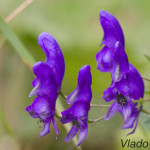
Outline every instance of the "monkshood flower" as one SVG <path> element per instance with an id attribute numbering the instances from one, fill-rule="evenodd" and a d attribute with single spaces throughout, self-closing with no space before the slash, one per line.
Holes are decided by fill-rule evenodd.
<path id="1" fill-rule="evenodd" d="M 50 131 L 50 124 L 52 120 L 52 122 L 57 135 L 57 138 L 59 132 L 54 119 L 55 109 L 56 100 L 59 92 L 61 88 L 61 85 L 64 74 L 65 66 L 63 55 L 59 46 L 55 39 L 48 33 L 45 32 L 40 34 L 38 38 L 38 42 L 40 46 L 45 53 L 46 54 L 46 58 L 45 62 L 38 62 L 34 64 L 33 69 L 33 73 L 34 73 L 36 77 L 33 81 L 32 83 L 33 89 L 29 95 L 29 97 L 34 96 L 32 95 L 37 95 L 32 104 L 26 108 L 26 109 L 33 118 L 39 118 L 39 123 L 40 121 L 44 125 L 42 130 L 40 134 L 41 137 L 49 133 Z"/>
<path id="2" fill-rule="evenodd" d="M 72 104 L 72 106 L 68 109 L 62 112 L 62 118 L 60 119 L 63 124 L 67 123 L 72 122 L 73 125 L 71 129 L 67 135 L 65 139 L 65 142 L 69 142 L 77 133 L 79 131 L 78 147 L 82 142 L 83 142 L 87 135 L 88 129 L 88 122 L 87 124 L 88 116 L 88 112 L 90 109 L 90 103 L 92 96 L 91 85 L 92 81 L 91 81 L 92 79 L 90 71 L 90 66 L 88 65 L 84 65 L 80 70 L 78 76 L 78 84 L 74 91 L 68 96 L 67 101 L 68 104 Z"/>
<path id="3" fill-rule="evenodd" d="M 103 45 L 105 45 L 104 46 L 101 51 L 100 51 L 96 54 L 97 68 L 98 69 L 102 72 L 108 72 L 112 71 L 113 67 L 114 48 L 114 47 L 117 41 L 119 41 L 122 47 L 121 51 L 124 51 L 125 46 L 124 35 L 121 27 L 119 23 L 115 17 L 111 14 L 105 11 L 100 11 L 100 22 L 104 31 L 104 36 L 102 42 L 100 46 Z M 121 56 L 126 58 L 124 59 L 127 59 L 126 56 L 127 55 Z"/>
<path id="4" fill-rule="evenodd" d="M 104 100 L 107 102 L 114 100 L 113 104 L 112 104 L 107 113 L 104 119 L 107 121 L 108 120 L 113 116 L 114 116 L 117 111 L 119 111 L 122 115 L 124 119 L 125 123 L 125 125 L 128 121 L 131 123 L 129 120 L 131 119 L 133 121 L 131 118 L 134 116 L 134 118 L 138 118 L 139 113 L 136 109 L 136 106 L 137 104 L 132 103 L 132 100 L 139 100 L 139 98 L 143 98 L 144 94 L 144 84 L 142 79 L 139 73 L 133 65 L 129 64 L 129 72 L 124 76 L 126 77 L 122 78 L 119 82 L 116 82 L 112 81 L 112 83 L 110 87 L 104 91 L 103 96 Z"/>

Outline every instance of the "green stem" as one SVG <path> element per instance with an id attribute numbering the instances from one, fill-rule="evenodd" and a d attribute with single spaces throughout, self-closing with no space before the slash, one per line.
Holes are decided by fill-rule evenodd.
<path id="1" fill-rule="evenodd" d="M 141 78 L 143 79 L 150 82 L 150 79 L 143 77 Z"/>
<path id="2" fill-rule="evenodd" d="M 88 123 L 92 123 L 91 126 L 95 125 L 97 122 L 103 120 L 105 116 L 102 116 L 94 120 L 89 119 L 88 122 Z"/>
<path id="3" fill-rule="evenodd" d="M 149 114 L 150 114 L 150 112 L 145 110 L 145 109 L 140 110 L 144 113 Z"/>
<path id="4" fill-rule="evenodd" d="M 148 102 L 150 101 L 150 99 L 142 99 L 144 100 L 143 103 Z"/>
<path id="5" fill-rule="evenodd" d="M 111 105 L 97 104 L 90 104 L 91 107 L 98 107 L 109 108 Z"/>
<path id="6" fill-rule="evenodd" d="M 9 135 L 13 136 L 13 134 L 12 129 L 11 129 L 7 120 L 4 112 L 2 108 L 0 106 L 0 119 L 4 128 L 6 133 Z"/>

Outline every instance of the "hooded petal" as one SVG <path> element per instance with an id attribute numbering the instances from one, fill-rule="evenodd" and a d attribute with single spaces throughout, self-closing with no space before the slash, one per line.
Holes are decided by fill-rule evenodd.
<path id="1" fill-rule="evenodd" d="M 72 138 L 76 135 L 79 130 L 79 128 L 74 125 L 73 125 L 71 129 L 67 135 L 65 139 L 65 142 L 70 142 L 68 141 L 72 140 Z"/>
<path id="2" fill-rule="evenodd" d="M 117 82 L 116 85 L 117 89 L 124 95 L 129 95 L 131 99 L 138 100 L 139 98 L 143 98 L 144 94 L 144 83 L 141 76 L 134 66 L 130 64 L 129 65 L 129 71 L 126 76 L 126 78 L 121 80 L 122 81 Z"/>
<path id="3" fill-rule="evenodd" d="M 132 98 L 136 100 L 140 98 L 143 98 L 144 94 L 144 84 L 143 80 L 141 76 L 134 66 L 130 64 L 129 68 L 128 79 L 130 83 L 131 97 Z"/>
<path id="4" fill-rule="evenodd" d="M 104 119 L 106 121 L 113 117 L 119 109 L 120 107 L 118 103 L 116 102 L 114 102 L 109 109 Z"/>
<path id="5" fill-rule="evenodd" d="M 50 122 L 46 123 L 45 122 L 42 130 L 40 134 L 40 137 L 42 137 L 47 134 L 50 133 Z"/>
<path id="6" fill-rule="evenodd" d="M 112 70 L 111 75 L 113 81 L 116 82 L 120 81 L 126 74 L 129 70 L 129 65 L 127 56 L 124 50 L 124 48 L 118 40 L 115 45 L 114 53 L 113 62 L 113 66 Z"/>
<path id="7" fill-rule="evenodd" d="M 45 62 L 51 67 L 55 77 L 58 89 L 59 90 L 60 90 L 62 81 L 64 74 L 65 67 L 64 58 L 60 48 L 57 42 L 49 33 L 45 32 L 44 32 L 40 34 L 38 38 L 38 42 L 41 48 L 42 48 L 46 55 L 46 60 Z"/>
<path id="8" fill-rule="evenodd" d="M 43 62 L 37 62 L 33 67 L 33 71 L 36 76 L 36 79 L 34 79 L 33 84 L 32 82 L 34 88 L 30 93 L 29 95 L 30 97 L 36 94 L 41 94 L 39 95 L 43 94 L 51 96 L 49 97 L 54 97 L 51 99 L 56 99 L 57 95 L 57 89 L 56 82 L 54 76 L 54 75 L 51 68 L 50 67 L 50 66 Z"/>
<path id="9" fill-rule="evenodd" d="M 124 45 L 124 37 L 122 29 L 119 23 L 115 17 L 111 14 L 106 11 L 100 11 L 100 22 L 104 31 L 104 35 L 103 40 L 101 44 L 101 45 L 104 44 L 108 46 L 109 47 L 114 47 L 115 43 L 118 41 L 120 41 L 123 47 L 124 47 L 125 43 Z"/>
<path id="10" fill-rule="evenodd" d="M 88 65 L 86 65 L 82 67 L 79 72 L 78 77 L 78 84 L 74 91 L 67 97 L 67 103 L 70 104 L 74 103 L 74 102 L 82 99 L 82 101 L 84 101 L 88 103 L 90 103 L 92 97 L 92 93 L 91 88 L 92 78 L 90 70 L 90 66 Z"/>
<path id="11" fill-rule="evenodd" d="M 106 45 L 103 49 L 96 54 L 97 68 L 99 70 L 102 72 L 110 72 L 112 70 L 113 62 L 113 52 L 114 54 L 113 49 L 109 48 L 108 48 Z"/>
<path id="12" fill-rule="evenodd" d="M 79 133 L 79 137 L 77 146 L 79 146 L 85 139 L 87 135 L 88 130 L 88 126 L 87 124 L 85 128 L 81 128 Z"/>

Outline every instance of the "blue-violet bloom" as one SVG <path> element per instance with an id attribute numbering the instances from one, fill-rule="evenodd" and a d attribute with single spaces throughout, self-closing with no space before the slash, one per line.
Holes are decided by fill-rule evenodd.
<path id="1" fill-rule="evenodd" d="M 124 119 L 125 123 L 125 125 L 128 125 L 128 123 L 133 124 L 130 127 L 131 128 L 132 127 L 133 127 L 134 122 L 139 120 L 138 119 L 139 113 L 141 109 L 139 110 L 136 109 L 137 104 L 133 103 L 132 100 L 138 100 L 144 96 L 144 84 L 142 78 L 139 73 L 133 65 L 129 64 L 129 72 L 126 74 L 124 78 L 123 78 L 118 82 L 116 82 L 112 81 L 112 83 L 110 87 L 104 91 L 103 95 L 103 99 L 107 102 L 114 100 L 113 104 L 112 104 L 107 113 L 104 119 L 107 120 L 108 120 L 113 116 L 114 116 L 117 111 L 119 111 L 122 115 Z M 129 128 L 129 127 L 129 126 L 126 126 L 127 129 L 127 127 Z M 134 117 L 134 121 L 133 119 Z M 123 128 L 125 128 L 124 126 Z"/>
<path id="2" fill-rule="evenodd" d="M 100 11 L 100 22 L 104 31 L 104 36 L 100 46 L 104 44 L 104 46 L 101 51 L 100 51 L 96 54 L 97 68 L 99 70 L 102 72 L 111 72 L 113 68 L 113 61 L 115 46 L 116 42 L 119 41 L 120 49 L 120 54 L 124 53 L 121 57 L 123 58 L 120 58 L 120 56 L 118 62 L 119 64 L 122 59 L 126 59 L 127 61 L 127 57 L 126 55 L 124 51 L 125 47 L 125 43 L 124 36 L 122 29 L 118 21 L 113 15 L 106 11 Z M 126 72 L 127 67 L 126 65 L 124 72 Z M 118 53 L 117 55 L 119 55 Z M 117 69 L 119 69 L 118 67 Z"/>
<path id="3" fill-rule="evenodd" d="M 88 129 L 88 122 L 87 124 L 88 116 L 88 112 L 90 109 L 90 102 L 92 97 L 92 93 L 91 88 L 92 78 L 89 65 L 84 65 L 80 70 L 78 76 L 78 84 L 74 91 L 67 97 L 67 103 L 72 105 L 70 108 L 62 112 L 62 118 L 60 119 L 63 124 L 70 122 L 72 122 L 73 125 L 70 131 L 66 137 L 64 142 L 68 142 L 77 134 L 78 130 L 79 132 L 78 146 L 83 142 L 87 135 Z"/>
<path id="4" fill-rule="evenodd" d="M 57 138 L 59 133 L 54 119 L 55 109 L 56 100 L 59 92 L 61 88 L 61 84 L 63 79 L 65 68 L 64 58 L 60 48 L 57 42 L 56 41 L 49 33 L 44 32 L 39 35 L 38 39 L 38 43 L 46 55 L 46 59 L 45 62 L 38 62 L 34 64 L 33 69 L 33 73 L 34 73 L 36 77 L 33 81 L 32 83 L 33 89 L 29 95 L 29 97 L 34 96 L 32 95 L 37 95 L 32 104 L 26 108 L 26 109 L 33 118 L 39 118 L 39 120 L 42 124 L 44 123 L 43 129 L 42 130 L 40 134 L 41 137 L 49 133 L 50 131 L 50 124 L 52 120 L 52 122 L 57 135 L 56 139 Z"/>

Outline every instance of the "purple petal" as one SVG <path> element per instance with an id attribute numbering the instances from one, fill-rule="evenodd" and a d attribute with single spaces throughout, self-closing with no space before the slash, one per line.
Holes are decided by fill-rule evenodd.
<path id="1" fill-rule="evenodd" d="M 43 120 L 46 121 L 50 119 L 51 119 L 51 116 L 52 118 L 55 110 L 55 106 L 51 103 L 50 103 L 49 99 L 45 96 L 39 96 L 35 98 L 32 104 L 33 111 Z"/>
<path id="2" fill-rule="evenodd" d="M 130 63 L 129 65 L 129 71 L 126 76 L 126 78 L 121 80 L 122 81 L 117 82 L 116 85 L 117 89 L 124 95 L 128 95 L 132 98 L 130 99 L 138 100 L 139 98 L 143 98 L 144 94 L 144 83 L 141 76 L 134 66 L 133 67 Z"/>
<path id="3" fill-rule="evenodd" d="M 114 82 L 117 82 L 121 80 L 129 70 L 129 65 L 127 56 L 124 50 L 124 48 L 118 40 L 115 45 L 114 55 L 113 60 L 113 68 L 111 73 L 112 79 Z"/>
<path id="4" fill-rule="evenodd" d="M 55 130 L 57 136 L 56 137 L 56 141 L 58 139 L 59 131 L 56 124 L 54 117 L 52 119 L 53 126 Z"/>
<path id="5" fill-rule="evenodd" d="M 52 69 L 56 79 L 57 85 L 60 90 L 61 86 L 61 83 L 64 75 L 65 65 L 63 55 L 59 46 L 55 39 L 48 33 L 46 32 L 44 32 L 40 34 L 38 38 L 38 42 L 41 48 L 42 48 L 46 55 L 46 61 L 45 61 Z"/>
<path id="6" fill-rule="evenodd" d="M 104 119 L 106 121 L 113 117 L 117 111 L 118 111 L 120 106 L 119 105 L 117 102 L 114 102 L 109 109 Z"/>
<path id="7" fill-rule="evenodd" d="M 90 66 L 88 65 L 86 65 L 82 67 L 79 72 L 78 77 L 78 84 L 74 91 L 67 97 L 67 103 L 70 104 L 75 103 L 73 102 L 80 100 L 81 98 L 83 102 L 84 101 L 88 103 L 90 103 L 92 97 L 92 93 L 91 88 L 92 78 L 90 70 Z"/>
<path id="8" fill-rule="evenodd" d="M 36 80 L 35 78 L 33 84 L 34 85 L 34 89 L 31 91 L 29 95 L 30 97 L 36 94 L 41 94 L 50 95 L 50 93 L 52 93 L 51 96 L 55 97 L 56 99 L 57 95 L 57 90 L 56 83 L 53 72 L 52 71 L 50 67 L 50 66 L 43 62 L 37 62 L 33 67 L 33 71 L 36 76 Z M 37 81 L 38 78 L 38 83 Z"/>
<path id="9" fill-rule="evenodd" d="M 79 128 L 74 126 L 74 124 L 71 129 L 67 135 L 65 139 L 65 142 L 70 142 L 68 141 L 72 140 L 72 138 L 76 135 L 79 130 Z"/>
<path id="10" fill-rule="evenodd" d="M 123 106 L 120 106 L 119 112 L 121 113 L 123 117 L 125 122 L 128 120 L 131 115 L 132 111 L 132 103 L 133 102 L 129 101 Z"/>
<path id="11" fill-rule="evenodd" d="M 42 137 L 47 134 L 50 133 L 50 122 L 46 123 L 45 122 L 42 130 L 40 134 L 40 137 Z"/>
<path id="12" fill-rule="evenodd" d="M 87 124 L 85 128 L 81 128 L 79 133 L 79 137 L 77 146 L 79 146 L 85 139 L 87 135 L 88 130 L 88 126 Z"/>
<path id="13" fill-rule="evenodd" d="M 28 111 L 31 117 L 32 116 L 34 118 L 38 118 L 38 116 L 34 111 L 32 105 L 31 105 L 27 107 L 26 106 L 26 111 Z"/>
<path id="14" fill-rule="evenodd" d="M 69 108 L 68 110 L 66 110 L 62 112 L 61 111 L 62 117 L 60 120 L 63 124 L 68 123 L 72 121 L 73 121 L 73 117 L 72 112 L 71 113 Z"/>
<path id="15" fill-rule="evenodd" d="M 138 98 L 143 98 L 144 94 L 144 84 L 143 80 L 141 76 L 134 66 L 130 64 L 129 67 L 128 79 L 130 84 L 131 98 L 135 99 L 136 100 L 140 99 Z"/>
<path id="16" fill-rule="evenodd" d="M 116 98 L 116 94 L 117 90 L 115 87 L 115 83 L 111 83 L 113 84 L 103 92 L 103 99 L 107 102 L 108 102 Z"/>
<path id="17" fill-rule="evenodd" d="M 127 136 L 134 133 L 136 129 L 138 124 L 138 119 L 140 118 L 137 117 L 135 126 L 133 130 L 131 132 L 127 134 Z"/>
<path id="18" fill-rule="evenodd" d="M 127 121 L 127 123 L 126 121 L 122 127 L 122 129 L 124 129 L 133 128 L 135 120 L 136 120 L 136 116 L 135 115 L 131 115 L 131 116 Z"/>
<path id="19" fill-rule="evenodd" d="M 100 22 L 102 26 L 104 31 L 104 35 L 103 40 L 101 44 L 101 45 L 104 44 L 108 46 L 109 47 L 114 47 L 115 43 L 118 41 L 120 41 L 123 47 L 124 47 L 125 43 L 124 45 L 124 37 L 122 29 L 119 23 L 115 17 L 111 14 L 105 11 L 100 11 Z"/>
<path id="20" fill-rule="evenodd" d="M 112 70 L 113 62 L 113 52 L 114 54 L 113 49 L 109 48 L 108 48 L 106 45 L 103 49 L 96 54 L 97 68 L 99 70 L 102 72 L 108 72 Z"/>
<path id="21" fill-rule="evenodd" d="M 34 89 L 38 84 L 38 79 L 36 78 L 32 81 L 32 85 Z"/>

